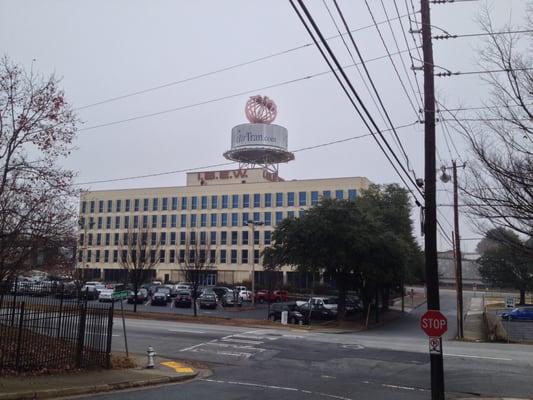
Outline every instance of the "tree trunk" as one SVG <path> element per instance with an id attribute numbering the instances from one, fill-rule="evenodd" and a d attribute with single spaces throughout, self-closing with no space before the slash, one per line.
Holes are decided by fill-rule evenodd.
<path id="1" fill-rule="evenodd" d="M 376 287 L 375 294 L 375 305 L 374 309 L 375 313 L 375 323 L 379 323 L 379 287 Z"/>
<path id="2" fill-rule="evenodd" d="M 386 312 L 389 308 L 390 290 L 390 285 L 385 285 L 381 290 L 382 305 L 381 309 Z"/>
<path id="3" fill-rule="evenodd" d="M 345 282 L 346 282 L 344 277 L 339 277 L 341 278 L 337 280 L 337 284 L 339 292 L 338 311 L 337 309 L 338 315 L 338 320 L 344 320 L 346 315 L 346 294 L 347 290 L 346 289 Z"/>
<path id="4" fill-rule="evenodd" d="M 197 302 L 196 289 L 193 294 L 193 307 L 194 317 L 197 317 Z"/>
<path id="5" fill-rule="evenodd" d="M 523 305 L 527 302 L 525 300 L 525 296 L 526 290 L 523 288 L 521 288 L 520 291 L 520 298 L 519 305 Z"/>
<path id="6" fill-rule="evenodd" d="M 137 310 L 138 292 L 138 286 L 136 283 L 134 286 L 134 299 L 133 297 L 134 303 L 134 312 L 135 314 Z"/>

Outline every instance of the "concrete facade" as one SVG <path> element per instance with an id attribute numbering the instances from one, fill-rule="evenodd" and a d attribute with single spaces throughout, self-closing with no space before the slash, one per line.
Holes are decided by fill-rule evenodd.
<path id="1" fill-rule="evenodd" d="M 282 181 L 278 176 L 260 168 L 235 170 L 187 173 L 187 186 L 95 191 L 83 192 L 80 201 L 80 221 L 78 255 L 78 267 L 91 270 L 93 275 L 108 280 L 115 280 L 117 271 L 122 269 L 118 261 L 120 245 L 123 235 L 133 228 L 145 227 L 155 233 L 160 244 L 160 262 L 155 269 L 155 276 L 161 280 L 180 281 L 182 277 L 180 271 L 187 243 L 193 238 L 206 244 L 213 269 L 206 277 L 206 284 L 214 284 L 218 282 L 235 283 L 251 279 L 252 253 L 257 273 L 256 280 L 261 281 L 262 266 L 259 253 L 270 244 L 272 232 L 282 219 L 296 217 L 306 209 L 315 205 L 323 197 L 352 199 L 372 183 L 366 178 L 355 177 Z M 290 268 L 283 268 L 283 279 L 286 283 Z M 254 226 L 247 221 L 259 221 L 264 225 Z"/>

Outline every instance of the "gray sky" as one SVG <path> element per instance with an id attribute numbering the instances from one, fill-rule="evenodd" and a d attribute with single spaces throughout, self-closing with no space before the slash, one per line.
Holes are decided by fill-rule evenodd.
<path id="1" fill-rule="evenodd" d="M 309 37 L 287 1 L 211 0 L 180 1 L 176 0 L 91 0 L 0 0 L 0 51 L 29 69 L 34 58 L 34 68 L 44 74 L 55 72 L 61 78 L 68 100 L 76 108 L 107 99 L 194 76 L 309 43 Z M 244 104 L 249 95 L 241 96 L 134 121 L 79 132 L 76 151 L 64 164 L 79 172 L 78 182 L 117 178 L 190 168 L 225 162 L 222 153 L 230 147 L 230 128 L 245 121 Z M 327 66 L 314 46 L 308 47 L 246 66 L 126 99 L 79 110 L 83 128 L 198 103 L 303 77 L 328 70 Z M 295 149 L 368 133 L 331 73 L 251 94 L 269 95 L 278 105 L 278 123 L 289 128 L 289 148 Z M 365 176 L 376 183 L 400 182 L 371 137 L 366 138 L 297 153 L 296 160 L 280 168 L 280 175 L 287 179 L 322 178 L 344 176 Z M 403 92 L 389 59 L 367 63 L 395 126 L 412 123 L 417 117 Z M 432 5 L 432 24 L 453 34 L 480 32 L 475 20 L 485 1 Z M 487 94 L 487 87 L 477 75 L 436 79 L 437 94 L 449 107 L 481 105 Z M 482 45 L 480 38 L 434 41 L 435 63 L 454 71 L 478 70 L 475 51 Z M 423 177 L 423 127 L 415 125 L 398 131 L 417 176 Z M 496 26 L 509 21 L 521 25 L 526 5 L 526 0 L 495 0 L 489 3 Z M 88 186 L 97 189 L 185 185 L 184 173 Z M 365 60 L 387 54 L 374 27 L 353 33 Z M 339 1 L 351 29 L 371 25 L 372 20 L 363 0 Z M 326 36 L 337 35 L 336 30 L 321 0 L 308 0 L 308 6 Z M 355 69 L 349 68 L 349 75 L 382 128 L 383 124 Z M 450 153 L 439 126 L 438 135 L 438 153 L 445 163 L 458 156 L 452 144 Z M 352 61 L 341 41 L 337 39 L 330 42 L 344 65 Z M 379 26 L 391 52 L 397 52 L 388 24 Z M 378 22 L 385 19 L 380 0 L 368 0 Z M 452 132 L 453 141 L 463 159 L 469 158 L 466 149 L 458 134 Z M 398 21 L 392 21 L 400 49 L 407 48 Z M 478 237 L 462 217 L 462 237 Z M 440 190 L 437 203 L 452 204 L 451 194 Z M 392 0 L 383 0 L 390 18 L 396 14 Z M 441 207 L 442 212 L 449 222 L 453 222 L 452 207 Z M 409 85 L 398 56 L 393 56 L 403 80 Z M 476 241 L 465 241 L 462 247 L 474 251 Z M 397 0 L 401 15 L 405 14 L 405 1 Z M 451 191 L 452 185 L 439 183 L 437 188 Z M 448 244 L 439 239 L 439 249 L 448 249 Z M 441 217 L 444 228 L 451 232 L 451 226 Z M 404 59 L 408 69 L 411 61 L 406 53 Z M 412 37 L 407 33 L 408 45 L 413 46 Z M 408 20 L 403 18 L 404 28 L 408 29 Z M 333 2 L 326 0 L 333 12 Z M 414 0 L 417 11 L 420 1 Z"/>

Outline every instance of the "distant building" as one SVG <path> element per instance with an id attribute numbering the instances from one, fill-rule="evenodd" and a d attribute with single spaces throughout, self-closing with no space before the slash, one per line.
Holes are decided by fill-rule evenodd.
<path id="1" fill-rule="evenodd" d="M 468 253 L 462 252 L 462 267 L 463 285 L 470 286 L 474 284 L 478 286 L 483 284 L 479 271 L 480 264 L 476 261 L 481 256 L 476 253 Z M 439 280 L 441 284 L 451 285 L 455 285 L 456 278 L 455 277 L 455 264 L 453 251 L 438 252 L 438 260 Z"/>
<path id="2" fill-rule="evenodd" d="M 277 224 L 285 218 L 294 218 L 307 209 L 317 204 L 321 198 L 355 199 L 362 189 L 367 189 L 371 183 L 367 178 L 357 177 L 297 180 L 285 181 L 272 172 L 262 168 L 187 173 L 187 186 L 114 190 L 91 191 L 83 193 L 80 200 L 80 222 L 78 254 L 78 268 L 85 268 L 94 277 L 112 281 L 121 279 L 123 271 L 118 261 L 120 240 L 129 228 L 148 227 L 157 234 L 157 239 L 161 244 L 160 262 L 153 276 L 164 281 L 179 281 L 183 279 L 179 264 L 186 256 L 186 243 L 193 239 L 210 245 L 209 256 L 214 268 L 204 276 L 204 284 L 235 283 L 251 279 L 251 261 L 256 264 L 256 281 L 260 286 L 264 279 L 260 251 L 271 244 L 272 232 Z M 285 283 L 301 286 L 306 279 L 286 266 L 281 272 L 279 278 Z M 254 227 L 255 235 L 252 239 L 252 227 L 247 221 L 259 221 L 264 225 Z"/>

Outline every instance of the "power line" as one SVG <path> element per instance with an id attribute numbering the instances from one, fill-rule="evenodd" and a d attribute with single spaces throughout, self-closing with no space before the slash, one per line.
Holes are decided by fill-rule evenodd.
<path id="1" fill-rule="evenodd" d="M 515 68 L 505 69 L 489 70 L 471 71 L 467 71 L 462 72 L 460 71 L 454 72 L 450 71 L 437 73 L 433 74 L 438 77 L 446 77 L 462 75 L 490 74 L 495 73 L 508 72 L 506 73 L 517 71 L 529 71 L 533 70 L 533 67 L 527 67 L 525 68 Z"/>
<path id="2" fill-rule="evenodd" d="M 351 91 L 356 98 L 359 104 L 367 116 L 392 155 L 413 185 L 423 198 L 423 194 L 390 146 L 359 96 L 324 37 L 302 0 L 297 0 L 321 41 L 323 46 L 327 51 L 348 85 Z M 298 9 L 295 5 L 293 0 L 289 0 L 292 6 L 307 31 L 313 40 L 317 48 L 333 73 L 339 84 L 363 122 L 369 131 L 373 132 L 369 124 L 350 95 L 343 82 L 337 74 L 337 72 L 320 46 L 317 40 Z M 373 137 L 383 153 L 386 157 L 402 181 L 413 196 L 418 205 L 420 204 L 415 195 L 405 180 L 403 176 L 399 171 L 375 135 Z"/>
<path id="3" fill-rule="evenodd" d="M 496 35 L 513 34 L 529 33 L 533 33 L 533 30 L 516 30 L 512 31 L 490 32 L 473 33 L 463 34 L 451 34 L 447 33 L 442 35 L 436 35 L 431 38 L 438 40 L 443 40 L 461 38 L 471 37 L 490 36 Z"/>

